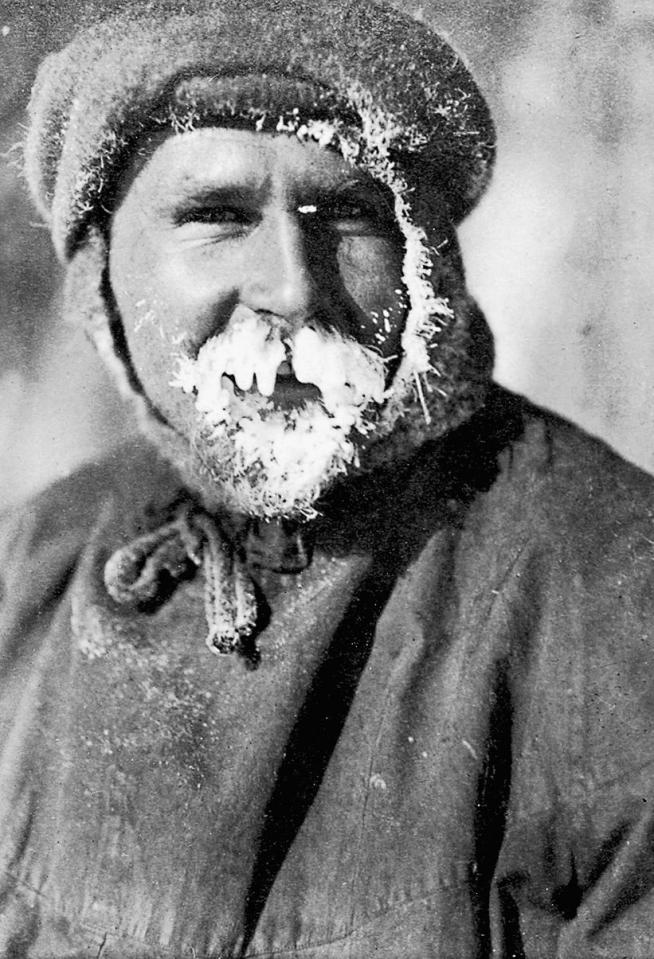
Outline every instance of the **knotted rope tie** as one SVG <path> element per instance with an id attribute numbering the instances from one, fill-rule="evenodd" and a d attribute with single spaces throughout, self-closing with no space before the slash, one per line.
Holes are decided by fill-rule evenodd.
<path id="1" fill-rule="evenodd" d="M 243 563 L 211 517 L 187 502 L 177 507 L 174 519 L 143 535 L 113 553 L 105 565 L 104 580 L 107 592 L 120 606 L 145 607 L 163 599 L 194 567 L 202 567 L 204 579 L 204 602 L 208 631 L 205 643 L 214 654 L 241 651 L 243 644 L 254 632 L 257 620 L 257 604 L 254 586 Z"/>
<path id="2" fill-rule="evenodd" d="M 206 620 L 209 627 L 206 643 L 211 652 L 227 653 L 240 648 L 242 643 L 253 633 L 257 619 L 257 603 L 253 584 L 242 562 L 221 534 L 217 526 L 207 514 L 197 514 L 193 518 L 204 534 L 202 564 L 205 584 L 204 599 Z"/>

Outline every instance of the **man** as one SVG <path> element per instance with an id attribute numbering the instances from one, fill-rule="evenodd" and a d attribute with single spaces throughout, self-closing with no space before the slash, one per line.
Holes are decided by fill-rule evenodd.
<path id="1" fill-rule="evenodd" d="M 493 127 L 479 90 L 450 47 L 417 23 L 366 0 L 315 7 L 289 0 L 155 1 L 94 24 L 44 65 L 33 93 L 26 174 L 68 271 L 66 298 L 138 406 L 145 439 L 57 485 L 6 523 L 2 620 L 2 955 L 32 957 L 306 957 L 651 956 L 654 952 L 652 828 L 652 484 L 600 444 L 490 384 L 491 345 L 482 316 L 466 293 L 453 230 L 487 185 L 493 158 Z"/>

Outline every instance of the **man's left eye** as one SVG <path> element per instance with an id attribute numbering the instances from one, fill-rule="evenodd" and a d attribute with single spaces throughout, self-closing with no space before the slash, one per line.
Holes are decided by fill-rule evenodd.
<path id="1" fill-rule="evenodd" d="M 356 198 L 336 198 L 320 205 L 316 211 L 322 219 L 330 222 L 339 231 L 347 233 L 374 232 L 385 232 L 391 224 L 391 219 L 385 210 L 381 209 L 380 205 L 366 199 Z"/>

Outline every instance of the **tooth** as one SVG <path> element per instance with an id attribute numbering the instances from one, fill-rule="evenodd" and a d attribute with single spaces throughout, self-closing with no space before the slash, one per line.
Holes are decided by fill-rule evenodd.
<path id="1" fill-rule="evenodd" d="M 300 362 L 299 369 L 294 359 L 293 366 L 293 372 L 297 380 L 301 383 L 307 383 L 311 382 L 310 376 L 307 371 L 305 367 Z"/>
<path id="2" fill-rule="evenodd" d="M 221 389 L 225 391 L 232 396 L 234 395 L 234 391 L 233 384 L 231 380 L 228 376 L 224 375 L 220 379 Z"/>
<path id="3" fill-rule="evenodd" d="M 246 359 L 241 363 L 234 366 L 234 376 L 237 386 L 242 390 L 246 392 L 249 391 L 252 386 L 254 374 L 250 361 Z"/>
<path id="4" fill-rule="evenodd" d="M 321 355 L 321 339 L 315 331 L 308 327 L 302 327 L 295 335 L 292 345 L 292 356 L 291 360 L 295 377 L 301 382 L 315 382 L 312 378 L 316 363 Z"/>
<path id="5" fill-rule="evenodd" d="M 257 389 L 262 395 L 268 397 L 272 395 L 274 391 L 276 382 L 277 368 L 273 365 L 266 365 L 262 364 L 256 371 Z"/>

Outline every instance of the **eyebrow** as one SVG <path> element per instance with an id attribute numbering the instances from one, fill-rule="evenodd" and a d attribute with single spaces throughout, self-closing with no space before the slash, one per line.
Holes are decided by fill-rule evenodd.
<path id="1" fill-rule="evenodd" d="M 163 197 L 158 205 L 160 210 L 165 213 L 170 212 L 173 217 L 189 208 L 197 208 L 206 205 L 213 205 L 230 204 L 256 206 L 260 201 L 262 195 L 265 191 L 260 187 L 256 188 L 241 184 L 220 186 L 216 184 L 197 182 L 190 189 L 186 186 L 181 186 L 171 195 Z"/>
<path id="2" fill-rule="evenodd" d="M 191 202 L 207 202 L 215 199 L 220 200 L 247 200 L 259 195 L 263 191 L 241 186 L 219 186 L 206 184 L 206 186 L 200 186 L 193 190 L 184 194 L 184 200 Z"/>
<path id="3" fill-rule="evenodd" d="M 332 189 L 324 191 L 324 195 L 338 197 L 343 195 L 347 197 L 350 191 L 355 192 L 360 192 L 363 196 L 384 204 L 390 216 L 395 217 L 395 196 L 391 188 L 368 175 L 350 177 L 340 185 L 336 186 Z"/>

